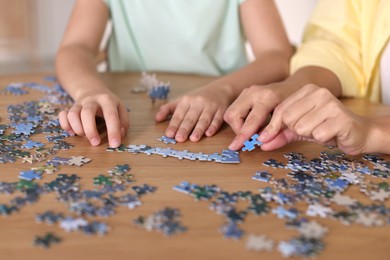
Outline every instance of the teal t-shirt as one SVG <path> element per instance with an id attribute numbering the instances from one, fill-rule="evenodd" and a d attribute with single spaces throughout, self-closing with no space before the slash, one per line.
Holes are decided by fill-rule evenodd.
<path id="1" fill-rule="evenodd" d="M 239 7 L 244 0 L 105 0 L 110 12 L 113 28 L 108 47 L 110 71 L 159 71 L 211 75 L 217 76 L 226 74 L 245 66 L 248 62 L 246 54 L 244 33 L 241 25 Z"/>

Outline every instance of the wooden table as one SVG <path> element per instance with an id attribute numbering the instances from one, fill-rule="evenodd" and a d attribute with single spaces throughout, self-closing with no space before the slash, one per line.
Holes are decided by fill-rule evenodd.
<path id="1" fill-rule="evenodd" d="M 109 224 L 111 231 L 103 237 L 95 236 L 87 236 L 80 232 L 67 233 L 57 225 L 39 224 L 35 222 L 35 214 L 50 210 L 70 215 L 66 205 L 57 201 L 54 194 L 44 195 L 37 203 L 23 207 L 19 212 L 0 219 L 0 258 L 5 260 L 18 259 L 40 260 L 47 259 L 181 259 L 284 259 L 276 248 L 271 252 L 258 252 L 248 251 L 245 246 L 247 236 L 240 240 L 225 239 L 218 230 L 224 222 L 224 218 L 209 209 L 210 202 L 206 201 L 197 202 L 190 196 L 175 191 L 171 188 L 183 181 L 199 184 L 215 184 L 228 192 L 249 190 L 255 192 L 271 184 L 254 181 L 251 178 L 257 170 L 267 170 L 277 178 L 285 177 L 288 171 L 265 167 L 261 163 L 271 158 L 286 162 L 282 154 L 293 151 L 301 152 L 308 158 L 318 157 L 324 147 L 309 143 L 297 143 L 272 152 L 264 152 L 259 149 L 251 152 L 241 152 L 241 164 L 228 164 L 183 160 L 152 155 L 110 152 L 106 152 L 107 142 L 97 147 L 91 147 L 85 138 L 71 137 L 66 140 L 75 145 L 71 150 L 57 152 L 57 156 L 66 157 L 81 155 L 91 158 L 92 162 L 81 167 L 64 166 L 53 175 L 44 175 L 40 183 L 52 181 L 58 173 L 77 173 L 81 178 L 82 189 L 93 189 L 92 179 L 99 174 L 106 174 L 108 170 L 118 164 L 129 164 L 137 184 L 150 184 L 158 187 L 157 191 L 141 198 L 143 205 L 132 210 L 121 206 L 114 216 L 106 218 L 88 218 L 101 220 Z M 324 239 L 326 247 L 316 259 L 390 259 L 390 226 L 370 227 L 354 224 L 347 226 L 333 219 L 314 217 L 315 220 L 329 228 L 329 232 Z M 123 144 L 145 144 L 155 147 L 168 146 L 156 140 L 163 135 L 168 123 L 155 124 L 154 115 L 158 108 L 158 103 L 153 106 L 146 94 L 133 94 L 130 90 L 139 80 L 139 74 L 111 74 L 102 76 L 131 109 L 131 126 Z M 132 223 L 134 219 L 141 215 L 148 215 L 167 206 L 180 209 L 182 214 L 181 222 L 188 227 L 188 231 L 168 238 L 157 232 L 148 232 Z M 242 227 L 246 234 L 264 234 L 277 243 L 298 235 L 297 231 L 285 229 L 285 220 L 277 218 L 275 214 L 270 213 L 264 216 L 248 215 Z M 177 150 L 186 150 L 208 153 L 220 152 L 227 147 L 234 135 L 230 127 L 224 126 L 215 137 L 202 139 L 199 143 L 187 142 L 170 146 Z M 171 98 L 177 97 L 187 91 L 212 80 L 212 78 L 186 75 L 160 74 L 159 80 L 172 82 Z M 30 95 L 14 96 L 1 96 L 0 105 L 1 124 L 8 123 L 6 108 L 8 104 L 16 104 L 44 96 L 41 92 L 31 90 Z M 357 113 L 375 115 L 390 113 L 388 108 L 361 100 L 345 100 L 346 104 Z M 20 171 L 30 169 L 33 165 L 19 161 L 0 165 L 0 181 L 17 181 Z M 47 250 L 33 247 L 32 242 L 36 235 L 41 235 L 50 230 L 61 237 L 63 241 Z M 6 76 L 0 78 L 0 88 L 11 82 L 42 82 L 43 74 Z M 345 193 L 366 203 L 371 201 L 354 186 Z M 0 203 L 8 203 L 14 195 L 4 195 L 0 196 Z M 45 141 L 44 135 L 38 135 L 34 140 Z M 297 205 L 304 212 L 308 205 Z M 388 200 L 385 205 L 390 206 Z M 271 204 L 274 209 L 276 204 Z"/>

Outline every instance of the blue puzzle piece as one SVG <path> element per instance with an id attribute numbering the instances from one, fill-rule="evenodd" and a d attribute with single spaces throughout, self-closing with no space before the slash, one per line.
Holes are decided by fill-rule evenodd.
<path id="1" fill-rule="evenodd" d="M 31 170 L 28 171 L 24 171 L 20 172 L 19 177 L 21 179 L 28 180 L 26 181 L 31 181 L 35 179 L 41 179 L 41 174 L 43 173 Z"/>
<path id="2" fill-rule="evenodd" d="M 218 153 L 212 153 L 214 154 L 209 154 L 208 158 L 206 159 L 209 161 L 221 162 L 222 158 L 222 155 Z"/>
<path id="3" fill-rule="evenodd" d="M 167 99 L 168 95 L 170 91 L 170 85 L 159 85 L 152 87 L 149 91 L 149 96 L 152 100 L 152 102 L 155 102 L 156 99 Z"/>
<path id="4" fill-rule="evenodd" d="M 167 137 L 168 136 L 163 136 L 157 140 L 164 142 L 166 144 L 176 144 L 177 142 L 175 139 Z"/>
<path id="5" fill-rule="evenodd" d="M 280 206 L 277 208 L 272 210 L 272 212 L 278 216 L 278 218 L 286 218 L 286 217 L 290 219 L 295 219 L 298 215 L 298 214 L 297 210 L 293 208 L 288 210 L 281 206 Z"/>
<path id="6" fill-rule="evenodd" d="M 327 184 L 330 189 L 335 190 L 342 191 L 348 187 L 348 182 L 339 178 L 335 180 L 329 179 L 325 179 L 325 183 Z"/>
<path id="7" fill-rule="evenodd" d="M 22 146 L 22 148 L 33 149 L 31 148 L 42 147 L 44 146 L 44 144 L 40 142 L 36 142 L 31 140 L 30 139 L 27 143 Z"/>
<path id="8" fill-rule="evenodd" d="M 268 171 L 260 171 L 256 172 L 254 176 L 251 178 L 254 180 L 265 182 L 269 182 L 269 181 L 272 176 Z"/>
<path id="9" fill-rule="evenodd" d="M 19 85 L 10 85 L 5 88 L 5 93 L 8 93 L 12 95 L 18 95 L 16 96 L 28 94 L 28 91 L 27 91 L 21 88 L 23 87 Z"/>
<path id="10" fill-rule="evenodd" d="M 225 224 L 226 225 L 222 226 L 221 231 L 224 235 L 225 239 L 226 238 L 240 239 L 243 236 L 244 232 L 245 231 L 241 230 L 237 224 L 238 223 L 233 222 L 229 222 L 231 223 Z"/>
<path id="11" fill-rule="evenodd" d="M 240 163 L 240 161 L 239 157 L 232 158 L 226 157 L 222 157 L 221 159 L 221 163 Z"/>
<path id="12" fill-rule="evenodd" d="M 223 163 L 240 163 L 239 154 L 239 152 L 227 149 L 222 151 L 222 156 L 220 162 Z"/>
<path id="13" fill-rule="evenodd" d="M 262 144 L 262 142 L 256 139 L 260 136 L 258 134 L 254 134 L 251 138 L 251 139 L 244 142 L 244 148 L 243 146 L 242 151 L 250 151 L 254 150 L 256 145 L 259 146 L 263 145 Z"/>
<path id="14" fill-rule="evenodd" d="M 180 184 L 173 187 L 173 190 L 184 193 L 189 194 L 190 194 L 195 187 L 197 187 L 198 186 L 194 184 L 190 184 L 189 182 L 182 181 L 184 182 L 181 182 Z"/>

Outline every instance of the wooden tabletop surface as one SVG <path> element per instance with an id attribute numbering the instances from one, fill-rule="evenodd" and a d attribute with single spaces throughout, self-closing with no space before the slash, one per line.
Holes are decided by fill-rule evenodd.
<path id="1" fill-rule="evenodd" d="M 51 225 L 35 223 L 35 214 L 50 210 L 72 216 L 66 204 L 59 202 L 53 193 L 43 195 L 37 203 L 25 206 L 20 211 L 0 219 L 0 258 L 5 260 L 16 259 L 40 260 L 45 259 L 214 259 L 284 259 L 277 249 L 278 242 L 298 236 L 298 231 L 284 227 L 287 220 L 279 219 L 273 212 L 260 217 L 250 213 L 240 227 L 246 232 L 241 240 L 225 239 L 219 229 L 225 222 L 225 218 L 209 209 L 210 201 L 196 201 L 190 196 L 173 190 L 172 187 L 184 181 L 201 185 L 214 184 L 226 191 L 252 191 L 253 193 L 272 184 L 255 181 L 251 179 L 256 171 L 267 170 L 276 178 L 285 178 L 292 182 L 290 177 L 286 176 L 289 170 L 264 167 L 261 163 L 271 158 L 287 163 L 284 154 L 292 151 L 302 153 L 309 159 L 317 157 L 326 147 L 310 143 L 296 143 L 272 152 L 264 152 L 259 149 L 249 152 L 240 152 L 241 164 L 226 164 L 165 158 L 155 155 L 107 152 L 107 141 L 98 147 L 91 147 L 83 137 L 70 137 L 65 140 L 75 146 L 71 150 L 60 150 L 55 156 L 66 157 L 81 155 L 92 159 L 92 162 L 81 167 L 73 166 L 63 166 L 52 175 L 44 174 L 39 183 L 50 182 L 60 173 L 75 174 L 80 176 L 81 189 L 94 189 L 93 178 L 120 164 L 129 164 L 135 180 L 134 185 L 150 184 L 157 187 L 157 192 L 141 197 L 142 205 L 134 209 L 119 206 L 115 215 L 105 218 L 87 217 L 88 220 L 100 220 L 110 225 L 110 231 L 104 236 L 88 236 L 80 232 L 67 233 L 56 224 Z M 139 94 L 131 93 L 131 88 L 137 84 L 141 74 L 103 74 L 104 79 L 124 101 L 131 110 L 130 114 L 131 126 L 123 144 L 145 144 L 154 147 L 171 147 L 177 150 L 188 150 L 192 152 L 219 153 L 228 146 L 234 135 L 229 126 L 224 126 L 215 137 L 202 139 L 199 143 L 186 142 L 174 145 L 166 145 L 156 140 L 163 135 L 168 122 L 156 124 L 154 119 L 160 100 L 153 106 L 145 93 Z M 390 259 L 390 224 L 375 227 L 366 227 L 360 224 L 345 225 L 339 221 L 329 218 L 307 217 L 327 227 L 329 231 L 323 239 L 326 248 L 315 258 L 320 259 Z M 158 232 L 150 232 L 133 224 L 133 220 L 142 215 L 149 215 L 165 207 L 178 208 L 182 214 L 181 223 L 188 228 L 186 232 L 167 237 Z M 163 81 L 168 81 L 172 84 L 170 98 L 174 98 L 213 79 L 212 78 L 187 75 L 158 74 L 158 78 Z M 41 98 L 45 94 L 31 89 L 29 94 L 20 96 L 2 95 L 0 101 L 0 124 L 8 124 L 7 113 L 7 106 Z M 0 164 L 0 181 L 7 182 L 18 181 L 19 172 L 45 163 L 28 164 L 19 159 L 14 163 Z M 389 113 L 389 109 L 383 106 L 356 99 L 344 101 L 354 112 L 367 115 L 380 115 Z M 245 245 L 249 234 L 264 235 L 273 240 L 276 245 L 272 252 L 256 252 L 247 250 Z M 61 237 L 63 242 L 46 250 L 32 246 L 35 236 L 44 234 L 50 231 Z M 0 76 L 0 90 L 12 82 L 32 82 L 45 83 L 41 80 L 48 74 L 36 74 L 32 75 Z M 373 203 L 368 197 L 359 191 L 358 186 L 352 186 L 344 193 L 364 203 Z M 0 193 L 0 203 L 7 203 L 19 193 L 8 195 Z M 33 135 L 31 139 L 47 143 L 44 134 Z M 302 202 L 295 206 L 304 213 L 308 204 Z M 248 205 L 244 200 L 237 205 L 241 210 Z M 385 180 L 367 176 L 368 180 L 378 182 Z M 278 205 L 271 201 L 270 206 L 275 209 Z M 384 204 L 390 208 L 389 199 Z"/>

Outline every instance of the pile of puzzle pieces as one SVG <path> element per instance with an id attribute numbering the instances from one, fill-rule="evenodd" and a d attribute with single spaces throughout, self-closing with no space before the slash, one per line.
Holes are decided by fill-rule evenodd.
<path id="1" fill-rule="evenodd" d="M 43 92 L 47 95 L 39 101 L 31 101 L 16 105 L 11 105 L 7 108 L 9 124 L 0 124 L 0 163 L 13 163 L 19 160 L 24 163 L 35 164 L 30 169 L 19 172 L 19 180 L 15 182 L 0 182 L 0 194 L 6 194 L 13 197 L 9 202 L 0 204 L 0 215 L 9 216 L 18 212 L 24 207 L 38 202 L 41 197 L 47 194 L 55 193 L 59 203 L 66 204 L 70 214 L 57 213 L 50 210 L 36 215 L 36 223 L 57 224 L 67 232 L 80 231 L 88 235 L 105 235 L 109 229 L 108 224 L 95 220 L 89 220 L 86 218 L 107 217 L 114 215 L 117 207 L 122 206 L 133 209 L 141 205 L 141 197 L 147 194 L 155 192 L 157 188 L 148 184 L 138 185 L 133 185 L 134 180 L 133 175 L 129 173 L 131 168 L 128 164 L 117 165 L 113 168 L 108 170 L 106 174 L 100 174 L 92 180 L 96 188 L 92 190 L 83 190 L 79 183 L 80 177 L 75 174 L 58 174 L 55 179 L 49 182 L 43 182 L 45 174 L 52 175 L 64 166 L 76 166 L 80 167 L 92 161 L 92 159 L 82 156 L 60 157 L 55 155 L 60 151 L 70 149 L 74 146 L 64 141 L 69 135 L 60 128 L 57 115 L 61 108 L 72 103 L 71 99 L 56 81 L 51 77 L 44 80 L 55 84 L 51 87 L 36 83 L 12 83 L 0 92 L 5 95 L 25 95 L 32 89 Z M 48 233 L 42 236 L 37 236 L 33 242 L 34 246 L 48 247 L 62 240 L 53 233 Z M 32 140 L 33 136 L 44 133 L 47 143 Z"/>
<path id="2" fill-rule="evenodd" d="M 154 104 L 157 99 L 163 100 L 167 100 L 170 90 L 170 86 L 172 85 L 168 82 L 163 82 L 157 79 L 156 74 L 149 74 L 145 72 L 143 72 L 141 77 L 139 81 L 139 85 L 133 88 L 132 91 L 134 93 L 139 93 L 148 91 L 148 95 Z"/>
<path id="3" fill-rule="evenodd" d="M 329 229 L 315 221 L 314 218 L 329 218 L 347 225 L 354 223 L 363 225 L 367 227 L 390 225 L 390 208 L 383 203 L 390 198 L 389 184 L 383 181 L 377 182 L 367 181 L 366 176 L 383 179 L 390 178 L 390 163 L 377 155 L 363 155 L 363 161 L 351 160 L 342 153 L 335 150 L 324 150 L 319 157 L 308 160 L 301 154 L 292 152 L 284 155 L 289 160 L 286 164 L 271 159 L 263 163 L 264 166 L 287 170 L 286 178 L 275 179 L 268 171 L 257 171 L 251 179 L 272 185 L 259 189 L 258 193 L 247 191 L 227 192 L 215 185 L 200 185 L 183 182 L 173 187 L 174 190 L 190 195 L 198 201 L 210 201 L 209 209 L 223 216 L 225 220 L 220 229 L 225 238 L 240 239 L 246 234 L 241 226 L 248 214 L 263 216 L 271 213 L 286 221 L 286 228 L 295 229 L 299 235 L 288 240 L 279 241 L 277 248 L 283 256 L 289 257 L 291 256 L 310 257 L 319 253 L 324 247 L 323 237 L 327 234 Z M 249 234 L 247 244 L 248 250 L 263 251 L 270 251 L 274 248 L 276 243 L 264 235 Z M 349 187 L 354 185 L 358 186 L 361 192 L 374 202 L 370 204 L 362 204 L 357 200 L 343 194 Z M 248 205 L 243 210 L 236 207 L 239 201 L 247 201 Z M 299 210 L 294 205 L 306 203 L 306 211 Z M 374 167 L 369 167 L 362 161 L 370 162 Z M 335 208 L 344 207 L 337 210 L 333 209 L 332 204 Z M 277 204 L 276 208 L 271 206 Z"/>

